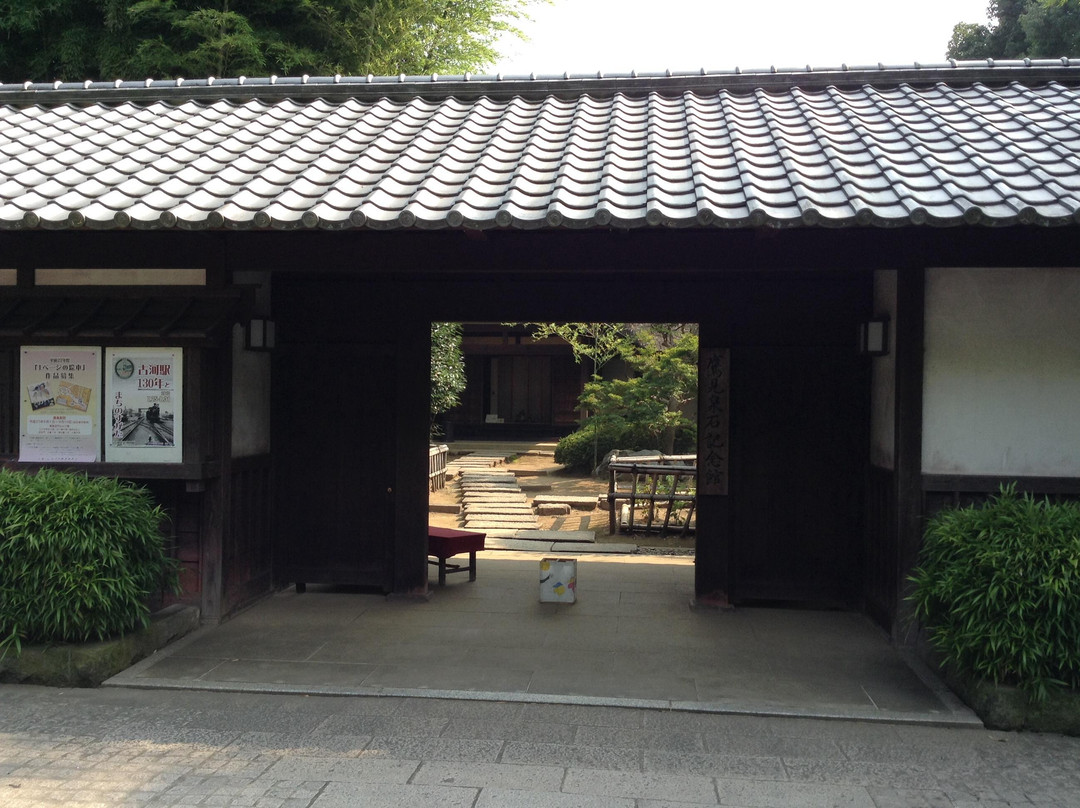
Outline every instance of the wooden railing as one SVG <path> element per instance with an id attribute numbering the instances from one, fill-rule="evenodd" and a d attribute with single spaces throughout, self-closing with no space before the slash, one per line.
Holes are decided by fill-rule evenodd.
<path id="1" fill-rule="evenodd" d="M 607 497 L 609 512 L 609 530 L 612 535 L 624 528 L 626 533 L 633 533 L 635 529 L 658 532 L 664 536 L 675 526 L 684 537 L 691 529 L 696 506 L 697 472 L 696 455 L 639 456 L 624 461 L 616 459 L 609 463 L 609 489 Z M 620 518 L 619 508 L 623 504 L 627 505 L 627 519 Z M 636 518 L 639 506 L 645 509 L 644 519 Z M 662 522 L 658 511 L 663 511 Z"/>

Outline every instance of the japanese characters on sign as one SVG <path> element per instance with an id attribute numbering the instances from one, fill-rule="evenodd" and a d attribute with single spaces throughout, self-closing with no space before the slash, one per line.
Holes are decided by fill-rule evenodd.
<path id="1" fill-rule="evenodd" d="M 58 463 L 131 462 L 152 463 L 182 463 L 182 348 L 108 348 L 104 352 L 98 347 L 24 346 L 21 350 L 20 462 Z"/>
<path id="2" fill-rule="evenodd" d="M 105 370 L 105 388 L 108 432 L 104 458 L 109 462 L 182 463 L 182 348 L 110 348 L 106 351 Z"/>
<path id="3" fill-rule="evenodd" d="M 20 462 L 95 462 L 99 459 L 101 440 L 100 395 L 100 349 L 80 347 L 40 347 L 29 346 L 21 348 L 21 383 L 23 392 L 20 417 Z"/>
<path id="4" fill-rule="evenodd" d="M 729 474 L 729 399 L 730 383 L 729 376 L 730 354 L 728 349 L 708 349 L 703 351 L 702 362 L 702 378 L 700 388 L 703 400 L 701 410 L 703 419 L 700 427 L 703 432 L 704 457 L 699 459 L 700 493 L 706 495 L 727 495 Z"/>

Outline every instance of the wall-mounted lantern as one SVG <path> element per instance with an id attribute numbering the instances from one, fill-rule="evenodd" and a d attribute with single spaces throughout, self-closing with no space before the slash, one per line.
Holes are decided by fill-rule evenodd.
<path id="1" fill-rule="evenodd" d="M 249 321 L 246 331 L 246 349 L 256 351 L 269 351 L 275 347 L 275 323 L 271 320 L 259 318 L 254 318 Z"/>
<path id="2" fill-rule="evenodd" d="M 875 318 L 859 324 L 858 350 L 861 355 L 874 356 L 883 356 L 889 353 L 889 318 Z"/>

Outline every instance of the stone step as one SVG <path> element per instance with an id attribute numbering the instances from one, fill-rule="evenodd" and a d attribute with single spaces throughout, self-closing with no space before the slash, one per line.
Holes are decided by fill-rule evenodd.
<path id="1" fill-rule="evenodd" d="M 466 528 L 477 526 L 481 524 L 504 526 L 513 526 L 519 529 L 535 529 L 537 524 L 535 518 L 530 516 L 518 516 L 506 514 L 476 515 L 467 514 L 464 516 Z"/>
<path id="2" fill-rule="evenodd" d="M 522 491 L 533 492 L 540 492 L 552 490 L 553 486 L 551 483 L 544 482 L 522 481 L 519 485 Z"/>
<path id="3" fill-rule="evenodd" d="M 526 505 L 474 504 L 469 504 L 462 509 L 466 515 L 489 514 L 528 515 L 526 516 L 535 517 L 532 508 Z"/>
<path id="4" fill-rule="evenodd" d="M 494 530 L 512 530 L 516 532 L 529 528 L 521 523 L 498 520 L 481 520 L 479 521 L 466 521 L 465 525 L 465 529 L 471 531 L 487 533 Z"/>
<path id="5" fill-rule="evenodd" d="M 429 512 L 436 513 L 444 513 L 457 514 L 461 512 L 462 506 L 455 504 L 449 504 L 433 503 L 429 505 Z"/>
<path id="6" fill-rule="evenodd" d="M 576 510 L 596 510 L 598 499 L 596 495 L 588 496 L 565 495 L 553 494 L 539 494 L 533 498 L 536 504 L 565 504 L 569 505 Z"/>

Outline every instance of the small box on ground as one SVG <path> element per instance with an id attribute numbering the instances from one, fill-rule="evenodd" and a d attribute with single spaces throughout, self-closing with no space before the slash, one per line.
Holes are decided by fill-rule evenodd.
<path id="1" fill-rule="evenodd" d="M 574 603 L 576 595 L 576 574 L 577 560 L 562 558 L 545 558 L 540 561 L 540 602 L 569 603 Z"/>

